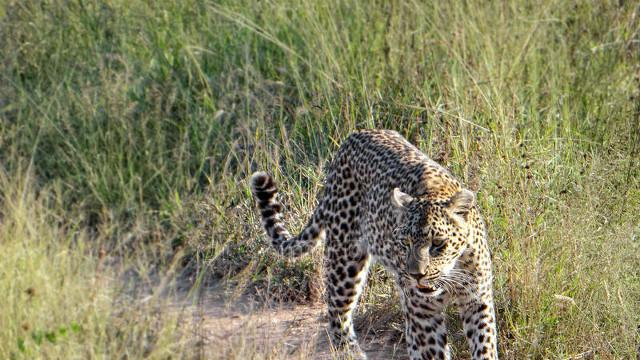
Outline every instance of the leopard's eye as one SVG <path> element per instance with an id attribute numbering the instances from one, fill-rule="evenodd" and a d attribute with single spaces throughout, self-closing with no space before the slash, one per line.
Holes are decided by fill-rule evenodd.
<path id="1" fill-rule="evenodd" d="M 435 247 L 440 247 L 444 245 L 446 240 L 446 239 L 441 237 L 437 237 L 432 240 L 432 246 Z"/>

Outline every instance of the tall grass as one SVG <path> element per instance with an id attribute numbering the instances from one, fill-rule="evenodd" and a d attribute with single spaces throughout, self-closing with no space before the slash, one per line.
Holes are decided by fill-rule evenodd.
<path id="1" fill-rule="evenodd" d="M 175 314 L 156 314 L 164 303 L 155 296 L 144 301 L 127 295 L 124 284 L 115 282 L 124 278 L 109 255 L 94 249 L 96 239 L 72 219 L 64 218 L 68 215 L 60 206 L 61 196 L 56 189 L 36 190 L 28 175 L 0 173 L 0 194 L 2 221 L 0 225 L 0 244 L 4 254 L 0 260 L 0 299 L 4 308 L 0 315 L 0 354 L 7 359 L 63 358 L 67 359 L 96 358 L 163 358 L 180 353 L 183 344 L 179 333 L 174 333 L 176 326 Z"/>
<path id="2" fill-rule="evenodd" d="M 0 7 L 0 157 L 7 188 L 21 186 L 34 199 L 24 210 L 3 198 L 3 248 L 18 255 L 29 238 L 45 269 L 30 267 L 22 276 L 68 274 L 48 271 L 60 261 L 96 269 L 97 248 L 130 260 L 145 277 L 169 267 L 176 252 L 185 251 L 198 279 L 223 277 L 242 290 L 250 286 L 268 286 L 282 296 L 315 298 L 321 251 L 298 262 L 282 261 L 268 251 L 255 216 L 245 179 L 255 169 L 271 171 L 282 186 L 290 227 L 298 230 L 313 207 L 327 160 L 351 130 L 371 127 L 396 129 L 478 192 L 494 256 L 501 351 L 504 358 L 560 358 L 592 352 L 601 358 L 630 358 L 638 343 L 640 288 L 638 143 L 640 139 L 640 41 L 638 4 L 618 1 L 569 2 L 552 0 L 499 2 L 337 1 L 174 1 L 150 2 L 113 0 L 68 2 L 4 1 Z M 56 281 L 30 285 L 27 279 L 21 286 L 50 289 L 40 297 L 59 317 L 40 323 L 44 332 L 88 318 L 62 311 L 73 297 L 54 292 Z M 22 322 L 16 309 L 1 330 L 0 349 L 14 348 Z M 375 270 L 366 301 L 384 301 L 374 295 L 393 289 Z M 26 210 L 45 206 L 52 196 L 56 221 L 23 215 Z M 95 270 L 60 284 L 77 290 L 92 280 Z M 29 296 L 15 290 L 7 299 L 17 309 L 28 309 Z M 14 182 L 30 161 L 33 181 Z M 108 311 L 110 304 L 85 302 L 90 312 Z M 49 236 L 33 236 L 19 229 L 12 219 Z M 92 320 L 93 327 L 116 326 L 103 317 Z M 13 255 L 2 269 L 12 269 L 23 256 Z M 72 344 L 49 354 L 75 354 Z M 63 260 L 53 255 L 65 248 Z"/>

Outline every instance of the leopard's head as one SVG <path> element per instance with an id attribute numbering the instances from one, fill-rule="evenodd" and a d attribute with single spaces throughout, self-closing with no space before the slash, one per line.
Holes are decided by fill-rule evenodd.
<path id="1" fill-rule="evenodd" d="M 464 189 L 457 191 L 449 198 L 445 200 L 435 200 L 424 197 L 412 197 L 396 188 L 391 195 L 391 200 L 400 218 L 399 227 L 394 230 L 394 235 L 401 244 L 406 253 L 404 269 L 399 269 L 400 275 L 405 283 L 415 284 L 422 292 L 432 296 L 436 296 L 449 287 L 456 284 L 464 274 L 460 274 L 455 267 L 456 263 L 467 247 L 471 239 L 472 233 L 469 223 L 470 213 L 475 205 L 475 196 L 471 191 Z"/>

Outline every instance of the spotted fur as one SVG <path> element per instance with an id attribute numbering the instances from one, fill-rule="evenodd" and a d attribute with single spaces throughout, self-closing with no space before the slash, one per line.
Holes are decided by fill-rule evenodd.
<path id="1" fill-rule="evenodd" d="M 365 283 L 372 258 L 380 262 L 395 275 L 402 301 L 408 350 L 411 359 L 450 359 L 450 353 L 442 310 L 450 303 L 459 310 L 473 359 L 498 359 L 497 338 L 492 289 L 491 259 L 487 244 L 485 226 L 475 203 L 475 195 L 461 186 L 448 171 L 427 157 L 395 131 L 379 130 L 363 130 L 350 135 L 341 146 L 330 165 L 323 194 L 308 223 L 298 236 L 290 236 L 282 220 L 282 206 L 276 199 L 277 190 L 273 179 L 263 171 L 252 175 L 252 189 L 262 216 L 262 223 L 275 249 L 282 255 L 298 256 L 307 252 L 322 240 L 326 242 L 324 255 L 330 335 L 335 346 L 363 357 L 353 327 L 352 316 Z"/>

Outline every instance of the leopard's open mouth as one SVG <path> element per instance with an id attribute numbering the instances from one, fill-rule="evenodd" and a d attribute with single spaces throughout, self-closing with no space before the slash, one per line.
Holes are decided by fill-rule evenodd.
<path id="1" fill-rule="evenodd" d="M 416 287 L 420 289 L 426 290 L 430 292 L 434 292 L 438 289 L 434 287 L 429 285 L 424 285 L 419 282 L 418 282 Z"/>

